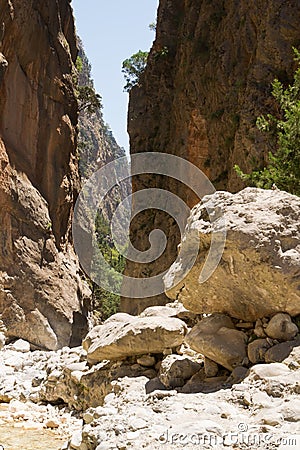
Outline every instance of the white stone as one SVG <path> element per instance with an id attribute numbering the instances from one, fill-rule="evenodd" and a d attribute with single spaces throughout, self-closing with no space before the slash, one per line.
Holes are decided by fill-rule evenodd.
<path id="1" fill-rule="evenodd" d="M 19 339 L 12 344 L 11 345 L 12 350 L 24 353 L 26 353 L 30 351 L 30 343 L 22 339 Z"/>
<path id="2" fill-rule="evenodd" d="M 272 363 L 270 364 L 262 364 L 254 366 L 250 369 L 250 377 L 253 376 L 257 378 L 263 379 L 274 378 L 272 377 L 277 377 L 291 373 L 290 369 L 284 364 L 282 363 Z"/>
<path id="3" fill-rule="evenodd" d="M 73 433 L 70 443 L 70 448 L 73 449 L 77 450 L 81 450 L 82 438 L 82 434 L 81 430 L 78 430 Z"/>
<path id="4" fill-rule="evenodd" d="M 147 427 L 148 424 L 147 423 L 145 420 L 138 418 L 131 420 L 130 425 L 130 430 L 133 431 L 139 430 Z"/>
<path id="5" fill-rule="evenodd" d="M 174 348 L 182 344 L 187 328 L 184 322 L 176 318 L 152 316 L 154 317 L 132 317 L 128 322 L 110 321 L 96 327 L 89 333 L 83 342 L 83 346 L 88 352 L 87 357 L 88 363 L 95 364 L 103 360 L 120 359 L 128 356 L 148 354 L 149 353 L 162 353 L 165 348 Z"/>

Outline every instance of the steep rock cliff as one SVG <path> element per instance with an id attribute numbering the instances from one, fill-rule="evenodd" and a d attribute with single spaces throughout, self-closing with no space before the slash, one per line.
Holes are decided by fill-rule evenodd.
<path id="1" fill-rule="evenodd" d="M 118 145 L 108 124 L 105 123 L 101 108 L 95 110 L 92 114 L 83 108 L 79 114 L 79 135 L 78 142 L 79 164 L 80 175 L 83 179 L 87 179 L 93 173 L 103 165 L 117 158 L 125 157 L 125 150 Z M 80 39 L 78 38 L 79 51 L 78 56 L 80 59 L 78 79 L 79 86 L 89 86 L 94 89 L 94 83 L 91 74 L 91 66 Z"/>
<path id="2" fill-rule="evenodd" d="M 79 343 L 82 335 L 86 330 L 86 313 L 87 305 L 83 305 L 86 291 L 80 280 L 78 263 L 71 246 L 71 222 L 73 206 L 79 187 L 78 163 L 76 156 L 76 130 L 78 109 L 73 87 L 72 73 L 77 53 L 72 11 L 68 0 L 38 2 L 34 0 L 0 0 L 0 53 L 0 170 L 0 224 L 1 234 L 0 257 L 0 325 L 9 338 L 21 337 L 38 346 L 52 349 L 65 345 Z"/>
<path id="3" fill-rule="evenodd" d="M 294 67 L 292 46 L 300 46 L 300 8 L 298 0 L 282 2 L 275 0 L 260 1 L 186 0 L 160 0 L 158 14 L 156 39 L 150 53 L 147 66 L 138 86 L 133 88 L 130 95 L 128 126 L 132 153 L 153 151 L 167 152 L 187 159 L 203 170 L 217 189 L 237 190 L 243 186 L 232 168 L 237 162 L 245 172 L 263 163 L 269 150 L 269 145 L 254 124 L 258 115 L 268 112 L 276 112 L 271 92 L 271 83 L 276 76 L 285 83 L 291 80 Z M 143 265 L 128 263 L 126 273 L 132 276 L 152 276 L 164 270 L 175 258 L 177 252 L 176 245 L 180 240 L 179 233 L 160 211 L 153 213 L 145 212 L 131 225 L 132 242 L 140 249 L 146 249 L 149 244 L 148 237 L 153 226 L 162 223 L 167 236 L 172 238 L 172 245 L 165 253 L 165 258 L 149 265 L 146 273 Z M 154 176 L 147 176 L 134 179 L 134 191 L 146 187 L 158 187 L 173 191 L 192 207 L 197 201 L 186 187 Z M 138 312 L 148 304 L 163 303 L 166 299 L 162 296 L 135 302 L 129 299 L 122 299 L 122 309 L 129 312 Z M 143 237 L 139 231 L 143 227 Z"/>
<path id="4" fill-rule="evenodd" d="M 79 119 L 78 123 L 79 127 L 78 144 L 79 172 L 83 182 L 84 182 L 95 172 L 106 164 L 118 158 L 126 157 L 124 148 L 119 146 L 114 137 L 109 125 L 105 123 L 101 107 L 95 109 L 92 113 L 83 107 L 79 112 Z M 80 38 L 78 38 L 78 43 L 79 49 L 78 56 L 80 60 L 79 66 L 78 81 L 79 87 L 88 86 L 95 90 L 94 83 L 91 74 L 91 65 L 87 56 Z M 121 198 L 126 197 L 130 190 L 130 182 L 125 182 L 113 188 L 111 193 L 107 196 L 103 213 L 106 219 L 110 221 L 111 217 Z"/>

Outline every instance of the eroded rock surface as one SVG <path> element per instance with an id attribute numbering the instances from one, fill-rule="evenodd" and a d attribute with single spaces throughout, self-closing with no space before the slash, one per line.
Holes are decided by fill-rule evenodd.
<path id="1" fill-rule="evenodd" d="M 205 198 L 203 202 L 194 207 L 190 216 L 181 247 L 181 258 L 178 264 L 172 266 L 164 279 L 168 296 L 181 301 L 187 309 L 197 313 L 224 313 L 243 320 L 252 321 L 266 316 L 270 317 L 276 313 L 287 313 L 294 317 L 300 313 L 299 275 L 300 261 L 300 198 L 282 191 L 247 188 L 238 193 L 218 192 Z M 223 219 L 225 222 L 226 238 L 224 251 L 217 267 L 205 283 L 200 284 L 198 280 L 210 247 L 211 233 L 222 230 Z M 193 267 L 181 283 L 176 284 L 176 279 L 184 273 L 189 254 L 194 249 L 196 232 L 199 236 L 200 242 L 198 257 Z M 211 208 L 215 215 L 215 219 L 210 220 L 206 208 Z M 290 325 L 295 333 L 295 325 Z M 171 285 L 177 285 L 170 289 Z"/>
<path id="2" fill-rule="evenodd" d="M 223 326 L 222 322 L 230 321 L 230 318 L 225 316 L 218 315 L 205 318 L 192 328 L 186 336 L 185 340 L 191 348 L 230 370 L 238 366 L 243 365 L 246 357 L 246 349 L 247 335 L 241 331 L 237 330 L 232 326 L 230 328 Z"/>
<path id="3" fill-rule="evenodd" d="M 270 339 L 270 349 L 276 349 L 277 345 L 288 344 L 290 349 L 281 362 L 236 367 L 231 373 L 206 358 L 203 366 L 202 355 L 188 351 L 181 346 L 170 354 L 148 354 L 124 357 L 113 361 L 104 361 L 90 366 L 87 361 L 87 353 L 82 347 L 61 349 L 57 351 L 30 351 L 28 343 L 20 341 L 6 345 L 0 352 L 0 432 L 5 436 L 10 424 L 14 423 L 25 431 L 54 429 L 68 441 L 62 448 L 87 450 L 123 448 L 127 446 L 134 449 L 146 448 L 151 449 L 192 447 L 196 444 L 205 450 L 211 448 L 211 441 L 217 449 L 235 448 L 238 441 L 243 449 L 246 435 L 253 449 L 277 448 L 283 450 L 279 443 L 289 438 L 295 448 L 299 447 L 300 420 L 298 395 L 300 382 L 300 348 L 297 339 L 277 344 Z M 203 329 L 211 332 L 226 323 L 230 332 L 235 332 L 238 324 L 245 335 L 252 338 L 253 332 L 248 323 L 238 322 L 227 317 L 218 315 L 203 319 Z M 128 323 L 126 316 L 118 314 L 107 323 L 116 326 Z M 132 344 L 139 341 L 138 335 L 132 335 Z M 269 319 L 264 319 L 263 324 L 268 327 Z M 70 408 L 77 413 L 70 414 Z M 208 434 L 211 440 L 207 443 Z M 96 336 L 97 326 L 94 330 Z"/>
<path id="4" fill-rule="evenodd" d="M 88 290 L 80 280 L 78 263 L 71 246 L 70 234 L 73 205 L 79 189 L 78 162 L 76 156 L 76 130 L 78 109 L 73 87 L 72 72 L 77 53 L 75 33 L 70 2 L 66 0 L 37 2 L 32 0 L 13 0 L 2 2 L 0 10 L 0 23 L 3 29 L 0 46 L 1 55 L 0 62 L 0 222 L 1 235 L 0 250 L 0 327 L 8 338 L 20 337 L 42 348 L 55 349 L 64 345 L 78 345 L 87 329 Z"/>
<path id="5" fill-rule="evenodd" d="M 187 329 L 184 322 L 176 318 L 152 316 L 148 317 L 136 317 L 130 316 L 130 320 L 118 322 L 110 320 L 103 324 L 96 327 L 88 334 L 83 342 L 83 346 L 87 352 L 87 358 L 89 362 L 93 364 L 106 359 L 117 359 L 133 355 L 142 355 L 146 353 L 162 353 L 166 349 L 171 349 L 180 346 L 183 342 Z"/>

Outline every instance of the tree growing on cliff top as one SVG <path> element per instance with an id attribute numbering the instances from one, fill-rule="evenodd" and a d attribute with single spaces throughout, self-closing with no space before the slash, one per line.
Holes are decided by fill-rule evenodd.
<path id="1" fill-rule="evenodd" d="M 258 187 L 271 188 L 274 183 L 278 188 L 300 196 L 300 53 L 297 49 L 293 48 L 298 66 L 295 72 L 293 84 L 284 89 L 283 84 L 276 78 L 272 84 L 273 89 L 272 94 L 277 102 L 280 112 L 280 117 L 275 117 L 270 114 L 258 117 L 257 122 L 258 128 L 263 132 L 268 132 L 271 136 L 275 136 L 276 147 L 272 153 L 269 153 L 269 160 L 267 166 L 261 170 L 255 170 L 249 174 L 245 174 L 236 164 L 235 169 L 239 176 L 249 184 Z"/>
<path id="2" fill-rule="evenodd" d="M 141 75 L 144 71 L 146 65 L 149 52 L 144 52 L 140 50 L 139 51 L 126 60 L 122 64 L 122 72 L 124 76 L 126 83 L 124 90 L 129 93 L 133 86 L 138 85 Z"/>
<path id="3" fill-rule="evenodd" d="M 95 92 L 95 90 L 93 86 L 86 85 L 84 86 L 78 86 L 77 88 L 78 108 L 79 112 L 86 110 L 88 113 L 92 114 L 96 112 L 98 110 L 102 108 L 101 100 L 101 96 Z"/>

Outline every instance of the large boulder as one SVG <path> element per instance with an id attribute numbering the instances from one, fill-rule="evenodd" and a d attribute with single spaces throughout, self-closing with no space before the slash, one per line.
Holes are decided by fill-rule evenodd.
<path id="1" fill-rule="evenodd" d="M 287 314 L 280 313 L 272 317 L 265 330 L 266 334 L 271 338 L 280 340 L 284 341 L 288 341 L 292 339 L 296 336 L 299 331 L 297 325 L 292 322 L 291 317 Z"/>
<path id="2" fill-rule="evenodd" d="M 168 388 L 181 387 L 185 384 L 186 380 L 190 378 L 202 368 L 201 364 L 185 356 L 181 355 L 172 354 L 167 356 L 163 360 L 160 367 L 159 376 L 160 381 Z"/>
<path id="3" fill-rule="evenodd" d="M 256 339 L 248 345 L 248 350 L 247 348 L 249 361 L 254 364 L 258 363 L 266 361 L 265 360 L 265 355 L 271 345 L 269 343 L 267 339 Z"/>
<path id="4" fill-rule="evenodd" d="M 128 321 L 115 321 L 111 319 L 96 327 L 88 334 L 83 342 L 83 346 L 87 353 L 87 359 L 89 363 L 94 364 L 104 360 L 113 360 L 120 359 L 135 355 L 142 355 L 150 353 L 162 353 L 165 349 L 174 348 L 182 344 L 187 330 L 185 323 L 179 319 L 175 318 L 154 316 L 152 317 L 137 317 L 129 316 Z"/>
<path id="5" fill-rule="evenodd" d="M 246 347 L 247 335 L 241 331 L 234 329 L 230 318 L 217 314 L 209 317 L 205 318 L 190 330 L 185 339 L 186 343 L 194 350 L 200 353 L 215 362 L 230 370 L 233 370 L 233 368 L 243 364 L 246 360 Z"/>
<path id="6" fill-rule="evenodd" d="M 204 197 L 203 202 L 193 208 L 183 238 L 178 262 L 172 265 L 165 277 L 165 284 L 167 295 L 182 302 L 185 307 L 196 313 L 206 313 L 221 312 L 240 319 L 252 321 L 262 317 L 269 317 L 279 312 L 285 312 L 293 316 L 300 314 L 300 220 L 300 198 L 279 190 L 266 190 L 254 188 L 247 188 L 238 193 L 220 192 Z M 199 283 L 199 278 L 210 248 L 212 233 L 217 237 L 216 232 L 221 230 L 224 219 L 227 234 L 224 251 L 216 269 L 204 283 Z M 182 281 L 176 283 L 185 272 L 195 245 L 195 232 L 199 237 L 200 242 L 198 258 L 192 268 Z M 210 221 L 207 210 L 212 210 L 214 219 Z M 222 248 L 222 239 L 220 240 L 220 251 Z"/>

